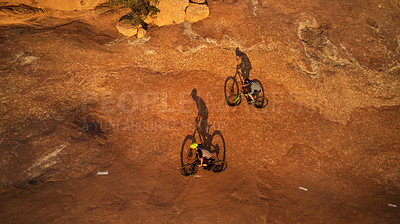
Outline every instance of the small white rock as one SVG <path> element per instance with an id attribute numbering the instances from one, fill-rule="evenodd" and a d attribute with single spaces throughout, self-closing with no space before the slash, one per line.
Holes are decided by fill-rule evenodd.
<path id="1" fill-rule="evenodd" d="M 303 187 L 299 187 L 299 189 L 304 191 L 308 191 L 308 189 Z"/>
<path id="2" fill-rule="evenodd" d="M 108 175 L 108 171 L 99 171 L 98 173 L 97 171 L 97 175 Z"/>

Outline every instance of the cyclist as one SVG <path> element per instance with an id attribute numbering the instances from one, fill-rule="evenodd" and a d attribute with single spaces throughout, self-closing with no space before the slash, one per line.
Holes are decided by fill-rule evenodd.
<path id="1" fill-rule="evenodd" d="M 236 48 L 236 54 L 237 66 L 237 70 L 241 69 L 241 74 L 243 79 L 248 79 L 250 71 L 252 68 L 250 61 L 247 55 L 243 52 L 238 49 L 240 48 Z"/>
<path id="2" fill-rule="evenodd" d="M 196 143 L 192 143 L 189 147 L 197 151 L 196 156 L 200 161 L 199 167 L 203 166 L 207 166 L 208 165 L 208 161 L 211 160 L 212 154 L 212 152 L 207 149 L 201 144 Z"/>
<path id="3" fill-rule="evenodd" d="M 247 102 L 250 104 L 255 102 L 255 98 L 253 97 L 259 96 L 257 95 L 261 92 L 261 88 L 259 84 L 255 81 L 251 81 L 251 80 L 247 78 L 244 83 L 243 87 L 243 91 L 246 97 L 249 97 L 251 100 Z"/>

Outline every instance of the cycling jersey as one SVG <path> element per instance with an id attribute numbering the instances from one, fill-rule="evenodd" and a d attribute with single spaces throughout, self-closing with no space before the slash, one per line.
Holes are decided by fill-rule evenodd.
<path id="1" fill-rule="evenodd" d="M 210 159 L 212 156 L 212 152 L 205 148 L 203 145 L 199 144 L 198 147 L 198 152 L 199 158 L 203 158 Z"/>
<path id="2" fill-rule="evenodd" d="M 254 94 L 257 90 L 257 93 L 261 92 L 261 86 L 255 81 L 251 81 L 250 87 L 251 85 L 251 90 L 249 94 Z"/>

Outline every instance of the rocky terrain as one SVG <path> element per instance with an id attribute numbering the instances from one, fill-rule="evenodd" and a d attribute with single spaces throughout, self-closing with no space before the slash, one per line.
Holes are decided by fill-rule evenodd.
<path id="1" fill-rule="evenodd" d="M 151 23 L 144 38 L 124 37 L 115 26 L 127 10 L 98 7 L 70 11 L 40 8 L 36 5 L 10 8 L 0 3 L 0 114 L 0 217 L 1 223 L 281 223 L 400 223 L 400 29 L 400 4 L 398 0 L 311 1 L 226 0 L 208 2 L 209 17 L 197 22 L 184 22 L 160 27 Z M 212 125 L 209 131 L 220 130 L 225 140 L 228 170 L 218 174 L 201 170 L 194 177 L 184 177 L 179 173 L 181 146 L 185 136 L 193 133 L 198 109 L 190 94 L 194 88 L 208 107 L 207 123 Z M 235 73 L 235 50 L 236 46 L 247 54 L 252 64 L 251 78 L 258 78 L 263 84 L 270 105 L 260 110 L 243 103 L 237 107 L 230 107 L 225 103 L 223 87 L 226 78 Z M 96 175 L 107 171 L 109 175 Z"/>

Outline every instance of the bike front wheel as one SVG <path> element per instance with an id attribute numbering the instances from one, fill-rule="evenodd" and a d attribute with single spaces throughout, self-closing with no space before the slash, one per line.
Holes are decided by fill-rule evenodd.
<path id="1" fill-rule="evenodd" d="M 227 104 L 230 106 L 238 106 L 241 102 L 241 96 L 239 95 L 231 95 L 229 96 L 228 96 L 227 100 Z"/>
<path id="2" fill-rule="evenodd" d="M 260 92 L 257 96 L 265 97 L 265 95 L 263 87 L 261 83 L 258 79 L 253 79 L 252 81 L 257 83 L 260 87 L 261 88 Z"/>
<path id="3" fill-rule="evenodd" d="M 190 147 L 191 144 L 195 142 L 195 138 L 191 135 L 187 135 L 182 144 L 181 153 L 181 166 L 184 166 L 184 164 L 188 164 L 193 163 L 196 159 L 196 151 L 191 148 Z"/>
<path id="4" fill-rule="evenodd" d="M 187 164 L 183 166 L 182 166 L 180 170 L 181 174 L 184 176 L 189 176 L 194 175 L 196 174 L 198 170 L 198 166 L 194 164 Z"/>
<path id="5" fill-rule="evenodd" d="M 229 106 L 237 106 L 240 102 L 240 101 L 235 103 L 234 100 L 237 98 L 235 97 L 233 98 L 232 96 L 238 96 L 239 94 L 239 89 L 238 84 L 236 80 L 233 76 L 230 76 L 226 79 L 224 87 L 225 97 L 226 101 Z"/>
<path id="6" fill-rule="evenodd" d="M 214 163 L 211 169 L 213 173 L 214 172 L 217 173 L 225 171 L 227 167 L 228 166 L 226 161 L 218 161 Z"/>

